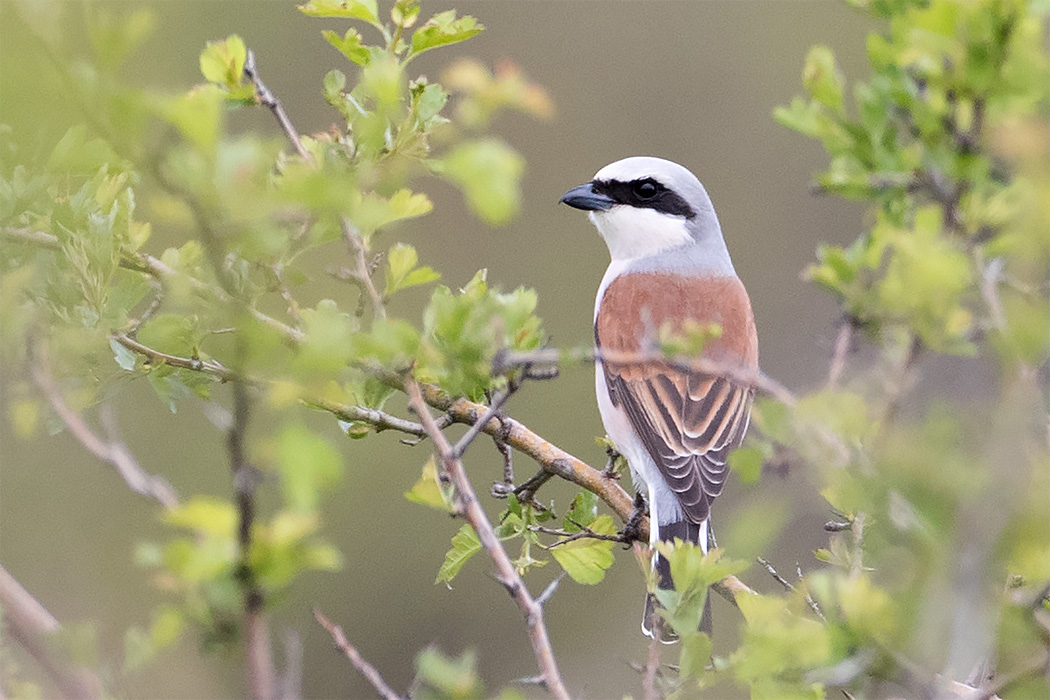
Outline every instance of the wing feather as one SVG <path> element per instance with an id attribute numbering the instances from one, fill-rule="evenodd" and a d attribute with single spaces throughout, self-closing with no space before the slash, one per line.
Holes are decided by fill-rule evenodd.
<path id="1" fill-rule="evenodd" d="M 711 502 L 722 492 L 728 474 L 727 453 L 740 444 L 747 429 L 754 390 L 723 377 L 686 372 L 663 363 L 620 365 L 601 363 L 613 405 L 620 407 L 690 520 L 699 523 L 708 517 Z M 646 346 L 644 335 L 687 308 L 692 318 L 701 321 L 716 321 L 723 325 L 723 338 L 713 344 L 718 357 L 757 367 L 757 342 L 746 294 L 736 278 L 719 279 L 722 289 L 716 293 L 683 283 L 669 289 L 665 279 L 650 285 L 653 274 L 632 274 L 617 279 L 607 289 L 594 331 L 598 346 L 634 352 Z M 625 278 L 629 284 L 617 286 Z"/>

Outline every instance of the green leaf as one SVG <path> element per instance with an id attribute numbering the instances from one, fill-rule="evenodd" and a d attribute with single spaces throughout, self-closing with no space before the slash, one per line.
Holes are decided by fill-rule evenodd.
<path id="1" fill-rule="evenodd" d="M 525 166 L 522 156 L 505 143 L 497 139 L 489 138 L 460 144 L 441 160 L 433 164 L 434 169 L 462 190 L 472 212 L 491 225 L 501 225 L 510 221 L 520 210 L 520 182 Z"/>
<path id="2" fill-rule="evenodd" d="M 414 193 L 407 189 L 401 189 L 388 199 L 374 193 L 359 193 L 353 200 L 352 212 L 351 216 L 361 235 L 368 239 L 379 229 L 395 222 L 425 215 L 434 208 L 427 195 L 420 193 Z"/>
<path id="3" fill-rule="evenodd" d="M 338 482 L 343 472 L 342 458 L 339 452 L 324 439 L 302 425 L 293 424 L 284 428 L 277 438 L 276 462 L 281 475 L 281 483 L 285 502 L 291 511 L 308 512 L 316 509 L 321 493 Z"/>
<path id="4" fill-rule="evenodd" d="M 452 539 L 452 548 L 447 552 L 443 563 L 438 573 L 435 583 L 445 582 L 447 586 L 457 574 L 469 558 L 481 550 L 481 543 L 472 527 L 468 524 L 464 524 Z"/>
<path id="5" fill-rule="evenodd" d="M 476 672 L 476 657 L 472 651 L 465 651 L 458 659 L 448 657 L 433 647 L 428 647 L 419 653 L 416 659 L 417 679 L 420 686 L 418 697 L 433 700 L 474 700 L 484 697 L 482 683 Z"/>
<path id="6" fill-rule="evenodd" d="M 457 19 L 455 10 L 449 10 L 435 15 L 417 29 L 412 36 L 412 53 L 416 55 L 433 48 L 460 42 L 479 34 L 484 27 L 473 17 L 467 16 Z"/>
<path id="7" fill-rule="evenodd" d="M 422 267 L 415 267 L 419 257 L 413 246 L 406 244 L 398 243 L 389 250 L 387 258 L 387 273 L 385 279 L 385 295 L 389 296 L 400 290 L 432 282 L 440 278 L 440 274 L 428 266 Z"/>
<path id="8" fill-rule="evenodd" d="M 419 82 L 425 80 L 421 78 L 420 81 L 415 81 L 411 86 L 413 99 L 413 111 L 416 119 L 424 130 L 428 130 L 437 124 L 448 121 L 439 116 L 448 99 L 448 94 L 440 84 L 427 84 Z"/>
<path id="9" fill-rule="evenodd" d="M 137 356 L 114 339 L 110 339 L 110 346 L 114 354 L 114 358 L 117 364 L 123 369 L 127 371 L 133 371 L 135 368 Z"/>
<path id="10" fill-rule="evenodd" d="M 596 519 L 599 500 L 596 494 L 587 490 L 580 490 L 572 500 L 569 511 L 565 515 L 563 521 L 563 529 L 570 532 L 580 532 L 580 526 L 588 526 Z"/>
<path id="11" fill-rule="evenodd" d="M 737 474 L 741 482 L 745 484 L 755 483 L 761 474 L 764 461 L 763 451 L 759 447 L 750 446 L 739 448 L 730 454 L 728 460 L 730 468 Z"/>
<path id="12" fill-rule="evenodd" d="M 424 465 L 420 479 L 404 495 L 407 500 L 419 504 L 431 507 L 447 512 L 451 512 L 450 495 L 447 488 L 443 487 L 438 477 L 435 461 L 431 456 Z"/>
<path id="13" fill-rule="evenodd" d="M 205 49 L 201 52 L 199 61 L 201 73 L 210 82 L 232 89 L 242 85 L 244 75 L 243 71 L 247 55 L 247 50 L 243 39 L 237 35 L 231 35 L 224 40 L 208 42 Z"/>
<path id="14" fill-rule="evenodd" d="M 349 28 L 342 37 L 332 30 L 324 30 L 322 33 L 325 39 L 349 60 L 357 65 L 364 66 L 369 63 L 371 56 L 369 49 L 363 44 L 361 35 L 354 28 Z"/>
<path id="15" fill-rule="evenodd" d="M 308 16 L 326 18 L 346 18 L 363 20 L 372 24 L 378 24 L 377 4 L 376 0 L 311 0 L 307 3 L 297 6 L 299 10 Z"/>
<path id="16" fill-rule="evenodd" d="M 185 138 L 209 154 L 214 152 L 221 129 L 222 121 L 222 106 L 226 96 L 222 88 L 213 84 L 199 86 L 180 96 L 161 103 L 161 112 L 165 119 L 179 130 Z"/>
<path id="17" fill-rule="evenodd" d="M 827 46 L 812 46 L 807 55 L 803 71 L 803 84 L 816 101 L 826 106 L 840 115 L 843 111 L 843 95 L 842 76 L 836 64 L 833 52 Z"/>
<path id="18" fill-rule="evenodd" d="M 559 563 L 572 579 L 578 583 L 589 585 L 595 585 L 603 580 L 607 569 L 614 563 L 613 546 L 615 542 L 608 540 L 601 540 L 589 538 L 582 538 L 563 545 L 557 546 L 549 550 L 554 559 Z M 588 526 L 596 533 L 612 535 L 616 533 L 616 528 L 611 516 L 602 515 L 593 520 Z"/>
<path id="19" fill-rule="evenodd" d="M 164 515 L 164 520 L 169 524 L 206 534 L 232 539 L 235 533 L 238 519 L 234 506 L 231 502 L 208 496 L 194 496 L 191 500 L 178 506 Z"/>
<path id="20" fill-rule="evenodd" d="M 329 102 L 335 100 L 346 85 L 346 75 L 337 69 L 333 69 L 326 74 L 323 80 L 323 87 L 326 98 Z"/>

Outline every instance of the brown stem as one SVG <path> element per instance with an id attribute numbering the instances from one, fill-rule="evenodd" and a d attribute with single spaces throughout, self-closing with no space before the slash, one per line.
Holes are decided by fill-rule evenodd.
<path id="1" fill-rule="evenodd" d="M 254 85 L 258 102 L 266 107 L 272 112 L 278 123 L 300 156 L 309 163 L 314 164 L 314 159 L 304 146 L 298 132 L 288 116 L 281 102 L 273 92 L 263 82 L 258 73 L 254 52 L 249 48 L 243 69 L 245 74 Z"/>
<path id="2" fill-rule="evenodd" d="M 43 342 L 30 339 L 27 351 L 30 377 L 47 399 L 53 410 L 73 437 L 91 454 L 98 459 L 111 465 L 134 493 L 154 499 L 169 511 L 179 505 L 178 497 L 169 483 L 160 476 L 149 474 L 140 466 L 128 447 L 117 435 L 116 420 L 111 407 L 103 405 L 102 416 L 107 435 L 104 439 L 96 434 L 80 414 L 73 410 L 66 402 L 54 378 L 49 371 L 46 347 Z"/>
<path id="3" fill-rule="evenodd" d="M 375 667 L 362 657 L 358 650 L 348 641 L 341 627 L 329 621 L 318 609 L 314 607 L 313 614 L 318 623 L 330 634 L 335 645 L 339 648 L 354 667 L 372 686 L 381 698 L 385 700 L 402 700 L 402 697 L 389 686 Z"/>
<path id="4" fill-rule="evenodd" d="M 544 620 L 543 607 L 532 597 L 495 532 L 479 501 L 460 459 L 455 454 L 451 445 L 430 414 L 418 384 L 411 378 L 406 381 L 405 388 L 410 400 L 435 446 L 436 451 L 455 488 L 454 506 L 473 528 L 496 567 L 498 579 L 503 583 L 525 617 L 530 639 L 545 688 L 557 699 L 568 700 L 570 696 L 559 671 Z"/>
<path id="5" fill-rule="evenodd" d="M 90 700 L 103 697 L 103 686 L 98 676 L 87 668 L 73 665 L 69 659 L 60 658 L 57 647 L 53 644 L 50 638 L 61 631 L 61 625 L 19 582 L 0 566 L 0 607 L 3 611 L 3 630 L 29 653 L 54 683 L 62 697 L 79 700 Z"/>

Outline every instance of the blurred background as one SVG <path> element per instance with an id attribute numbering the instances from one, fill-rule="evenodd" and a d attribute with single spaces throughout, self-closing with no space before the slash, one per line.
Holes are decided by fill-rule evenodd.
<path id="1" fill-rule="evenodd" d="M 423 2 L 423 18 L 450 7 L 479 18 L 487 30 L 474 40 L 421 58 L 412 66 L 433 79 L 457 56 L 476 56 L 490 66 L 508 59 L 551 93 L 557 114 L 546 123 L 507 114 L 493 128 L 527 158 L 522 216 L 504 228 L 490 228 L 471 217 L 456 191 L 438 180 L 415 185 L 434 200 L 435 212 L 398 228 L 379 242 L 410 241 L 451 287 L 461 286 L 482 266 L 495 286 L 534 286 L 552 344 L 568 347 L 590 343 L 593 297 L 608 260 L 605 246 L 581 213 L 557 204 L 560 195 L 615 159 L 642 154 L 672 158 L 693 170 L 705 184 L 719 214 L 738 272 L 750 291 L 758 323 L 763 370 L 794 389 L 818 385 L 826 374 L 837 317 L 831 301 L 799 277 L 819 241 L 846 242 L 863 226 L 861 208 L 809 193 L 810 175 L 826 163 L 820 146 L 774 123 L 771 110 L 801 92 L 800 73 L 805 53 L 814 42 L 832 46 L 847 76 L 864 77 L 864 35 L 874 27 L 844 4 L 828 0 L 785 2 Z M 458 523 L 404 499 L 430 449 L 402 447 L 393 433 L 354 442 L 342 441 L 348 479 L 325 503 L 325 535 L 345 553 L 346 567 L 337 574 L 307 574 L 277 612 L 273 630 L 297 629 L 305 648 L 304 697 L 369 697 L 372 690 L 337 652 L 309 613 L 315 604 L 337 623 L 396 690 L 408 688 L 416 652 L 432 642 L 452 656 L 473 648 L 490 691 L 536 671 L 521 617 L 480 555 L 466 566 L 451 590 L 432 582 Z M 137 497 L 66 435 L 16 441 L 5 419 L 0 428 L 0 562 L 66 624 L 90 623 L 104 664 L 117 665 L 128 625 L 144 625 L 163 594 L 132 561 L 137 542 L 162 536 L 156 505 Z M 256 53 L 260 71 L 303 133 L 324 130 L 340 119 L 322 98 L 321 79 L 330 68 L 354 69 L 320 37 L 321 28 L 345 29 L 345 23 L 304 18 L 290 2 L 224 2 L 95 3 L 120 11 L 148 4 L 157 15 L 155 38 L 127 69 L 129 83 L 176 91 L 201 81 L 197 57 L 205 42 L 237 32 Z M 629 664 L 645 660 L 648 641 L 639 632 L 644 583 L 631 553 L 617 549 L 617 564 L 594 590 L 566 580 L 547 607 L 551 638 L 570 689 L 582 699 L 641 694 L 641 676 Z M 830 514 L 805 473 L 765 474 L 756 486 L 731 482 L 714 509 L 715 531 L 734 556 L 762 554 L 786 573 L 818 566 L 811 551 L 825 542 L 822 526 Z M 126 439 L 146 469 L 167 476 L 180 494 L 230 492 L 223 437 L 189 401 L 173 417 L 142 381 L 121 396 L 116 405 Z M 510 403 L 509 414 L 599 469 L 604 461 L 590 367 L 568 368 L 557 381 L 531 384 Z M 239 651 L 201 655 L 193 634 L 121 687 L 125 696 L 147 698 L 230 697 L 245 695 Z M 24 91 L 21 38 L 8 21 L 0 25 L 0 124 L 45 125 L 62 106 Z M 499 454 L 480 440 L 465 460 L 480 493 L 501 476 Z M 740 614 L 715 599 L 715 654 L 733 649 Z M 262 109 L 232 113 L 231 128 L 278 132 Z M 766 513 L 773 540 L 733 527 L 754 512 Z M 573 490 L 551 483 L 540 495 L 564 511 Z M 180 240 L 178 231 L 159 231 L 146 249 L 155 254 Z M 308 292 L 317 297 L 347 295 L 349 287 L 322 281 Z M 776 586 L 758 567 L 743 575 L 748 584 L 763 590 Z M 536 593 L 557 573 L 551 565 L 526 579 Z M 423 291 L 392 311 L 417 319 Z M 535 466 L 520 455 L 515 462 L 519 480 L 533 473 Z M 335 422 L 315 416 L 333 443 L 340 440 Z M 4 391 L 20 379 L 11 368 L 0 368 Z M 486 502 L 495 517 L 503 502 Z"/>

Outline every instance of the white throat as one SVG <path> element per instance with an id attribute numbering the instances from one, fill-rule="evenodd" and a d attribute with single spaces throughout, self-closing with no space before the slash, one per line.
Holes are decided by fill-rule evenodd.
<path id="1" fill-rule="evenodd" d="M 605 211 L 591 211 L 588 216 L 606 242 L 613 262 L 642 258 L 684 245 L 693 240 L 686 226 L 686 219 L 659 212 L 653 209 L 617 205 Z"/>

